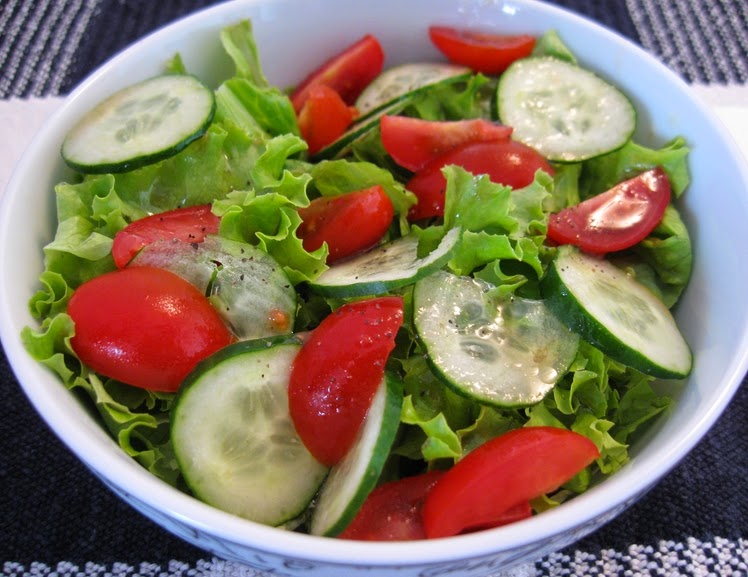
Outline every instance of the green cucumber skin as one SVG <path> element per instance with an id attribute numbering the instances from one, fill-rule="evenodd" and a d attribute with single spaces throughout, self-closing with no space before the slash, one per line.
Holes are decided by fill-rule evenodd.
<path id="1" fill-rule="evenodd" d="M 403 399 L 403 384 L 393 373 L 385 372 L 384 383 L 387 389 L 384 401 L 385 405 L 379 434 L 365 473 L 362 477 L 353 497 L 348 503 L 344 511 L 336 521 L 325 530 L 317 534 L 329 537 L 334 537 L 338 535 L 351 523 L 371 491 L 376 487 L 389 456 L 390 451 L 398 433 Z M 336 470 L 334 466 L 325 483 L 333 477 Z M 324 493 L 324 484 L 319 494 Z"/>
<path id="2" fill-rule="evenodd" d="M 612 359 L 652 377 L 666 379 L 683 379 L 690 373 L 672 370 L 655 364 L 645 358 L 639 353 L 629 347 L 602 325 L 593 319 L 568 288 L 562 280 L 557 269 L 557 262 L 553 261 L 540 283 L 540 290 L 549 309 L 565 324 L 587 342 L 606 354 Z"/>

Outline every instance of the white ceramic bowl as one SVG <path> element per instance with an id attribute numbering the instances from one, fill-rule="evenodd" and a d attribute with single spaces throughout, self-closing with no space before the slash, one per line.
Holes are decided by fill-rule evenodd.
<path id="1" fill-rule="evenodd" d="M 746 285 L 748 259 L 748 174 L 739 151 L 720 125 L 672 72 L 624 39 L 570 13 L 530 0 L 379 0 L 368 2 L 345 0 L 237 0 L 195 14 L 153 34 L 110 61 L 83 83 L 45 126 L 22 159 L 3 196 L 0 223 L 0 335 L 11 365 L 32 403 L 54 431 L 82 461 L 123 499 L 171 532 L 219 556 L 283 574 L 327 577 L 444 575 L 479 576 L 541 556 L 576 541 L 622 511 L 668 472 L 702 437 L 727 405 L 748 367 L 748 303 Z M 218 30 L 244 17 L 252 18 L 263 64 L 270 80 L 283 87 L 294 83 L 327 56 L 369 31 L 382 41 L 390 64 L 440 58 L 427 39 L 426 28 L 431 23 L 494 26 L 500 30 L 540 33 L 554 27 L 585 65 L 612 79 L 632 97 L 640 113 L 640 141 L 656 145 L 682 134 L 692 146 L 692 184 L 680 205 L 693 235 L 696 262 L 693 276 L 676 316 L 695 353 L 696 364 L 670 415 L 660 419 L 635 450 L 628 466 L 599 486 L 555 510 L 511 526 L 443 540 L 403 543 L 358 543 L 306 536 L 254 524 L 210 507 L 162 483 L 128 458 L 55 378 L 26 354 L 18 338 L 22 328 L 33 323 L 26 306 L 43 266 L 41 247 L 52 238 L 54 221 L 53 185 L 66 173 L 59 156 L 59 144 L 75 120 L 111 91 L 161 71 L 163 61 L 178 50 L 190 70 L 215 84 L 232 70 L 219 45 Z"/>

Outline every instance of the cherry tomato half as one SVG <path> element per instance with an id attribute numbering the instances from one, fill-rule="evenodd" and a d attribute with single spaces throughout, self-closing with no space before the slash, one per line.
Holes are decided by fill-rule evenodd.
<path id="1" fill-rule="evenodd" d="M 331 263 L 372 247 L 381 239 L 388 229 L 394 215 L 394 206 L 382 186 L 376 185 L 370 188 L 332 197 L 321 197 L 312 201 L 308 207 L 299 209 L 302 220 L 297 232 L 298 236 L 302 239 L 304 248 L 310 252 L 327 243 L 329 251 L 327 263 Z"/>
<path id="2" fill-rule="evenodd" d="M 474 119 L 455 121 L 431 121 L 409 117 L 384 115 L 380 121 L 381 140 L 386 151 L 398 165 L 416 173 L 436 157 L 450 150 L 466 144 L 496 140 L 507 140 L 512 132 L 512 128 L 482 119 Z"/>
<path id="3" fill-rule="evenodd" d="M 437 157 L 416 173 L 405 186 L 418 197 L 418 203 L 411 208 L 408 217 L 412 221 L 443 215 L 446 184 L 446 180 L 440 169 L 448 165 L 457 165 L 476 175 L 486 174 L 491 181 L 517 189 L 527 186 L 533 182 L 537 170 L 542 170 L 553 175 L 553 168 L 537 151 L 517 141 L 507 139 L 472 143 L 452 149 Z"/>
<path id="4" fill-rule="evenodd" d="M 514 61 L 530 55 L 534 48 L 536 39 L 529 35 L 504 35 L 469 29 L 461 29 L 443 26 L 430 26 L 429 31 L 429 36 L 433 44 L 453 63 L 466 66 L 477 72 L 481 72 L 485 74 L 498 74 L 502 72 Z"/>
<path id="5" fill-rule="evenodd" d="M 668 177 L 662 168 L 656 167 L 617 185 L 609 190 L 550 216 L 547 231 L 548 238 L 558 244 L 572 244 L 587 252 L 602 254 L 626 249 L 638 243 L 648 236 L 661 220 L 671 198 L 671 188 Z"/>
<path id="6" fill-rule="evenodd" d="M 68 305 L 68 313 L 75 324 L 75 334 L 71 340 L 72 348 L 84 364 L 100 374 L 134 386 L 156 391 L 175 392 L 184 378 L 199 361 L 232 342 L 234 338 L 221 318 L 203 294 L 182 278 L 164 269 L 148 267 L 122 269 L 96 277 L 80 286 L 73 294 Z"/>
<path id="7" fill-rule="evenodd" d="M 316 85 L 309 88 L 307 99 L 302 107 L 298 117 L 299 128 L 302 136 L 308 145 L 308 151 L 310 155 L 314 155 L 342 135 L 357 115 L 355 108 L 348 106 L 336 91 L 325 85 Z"/>
<path id="8" fill-rule="evenodd" d="M 347 104 L 352 105 L 363 90 L 382 70 L 384 62 L 384 52 L 378 40 L 373 35 L 366 35 L 327 61 L 305 78 L 292 93 L 291 98 L 294 108 L 298 114 L 308 97 L 309 91 L 313 86 L 323 84 L 335 90 Z"/>
<path id="9" fill-rule="evenodd" d="M 458 534 L 470 529 L 491 526 L 511 509 L 558 488 L 599 457 L 599 451 L 590 439 L 574 432 L 554 427 L 525 427 L 508 432 L 481 445 L 455 464 L 429 491 L 423 506 L 424 527 L 428 538 L 444 537 Z"/>
<path id="10" fill-rule="evenodd" d="M 384 375 L 386 361 L 395 344 L 395 337 L 403 321 L 403 302 L 401 298 L 387 296 L 349 303 L 338 308 L 322 321 L 311 333 L 294 360 L 289 383 L 289 406 L 291 418 L 300 437 L 311 454 L 324 465 L 333 466 L 345 455 L 352 445 L 367 413 L 373 397 Z"/>
<path id="11" fill-rule="evenodd" d="M 145 246 L 158 240 L 174 239 L 191 243 L 203 241 L 206 235 L 218 233 L 220 218 L 212 213 L 210 204 L 182 208 L 149 216 L 131 223 L 115 235 L 112 248 L 112 255 L 117 268 L 124 268 L 136 254 Z"/>

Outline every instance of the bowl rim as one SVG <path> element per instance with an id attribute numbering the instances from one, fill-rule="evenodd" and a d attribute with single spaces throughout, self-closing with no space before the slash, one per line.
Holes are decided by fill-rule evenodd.
<path id="1" fill-rule="evenodd" d="M 736 392 L 748 370 L 748 335 L 744 335 L 719 395 L 698 420 L 697 427 L 666 443 L 664 452 L 637 457 L 638 479 L 627 474 L 630 464 L 598 486 L 575 498 L 563 507 L 505 527 L 449 538 L 450 547 L 446 547 L 443 539 L 428 541 L 397 543 L 364 543 L 348 541 L 343 548 L 338 540 L 283 531 L 251 522 L 213 508 L 175 489 L 153 476 L 125 455 L 113 441 L 84 435 L 70 436 L 69 425 L 57 409 L 58 395 L 51 395 L 36 383 L 40 367 L 25 351 L 15 328 L 0 322 L 0 337 L 10 365 L 25 393 L 40 416 L 69 449 L 109 486 L 116 485 L 118 476 L 136 475 L 135 490 L 123 489 L 145 506 L 168 514 L 194 529 L 241 546 L 260 547 L 266 551 L 333 565 L 369 565 L 378 567 L 427 564 L 493 555 L 498 552 L 529 545 L 558 535 L 613 512 L 609 494 L 614 491 L 625 503 L 638 498 L 680 462 L 712 427 Z M 19 189 L 23 174 L 33 169 L 35 159 L 47 144 L 46 139 L 67 122 L 68 111 L 111 69 L 178 30 L 191 25 L 209 15 L 233 13 L 239 4 L 276 4 L 282 0 L 233 0 L 194 12 L 156 30 L 101 65 L 70 93 L 30 144 L 8 182 L 0 204 L 0 228 L 6 223 L 18 198 L 12 191 Z M 557 7 L 545 5 L 544 9 L 596 28 L 613 42 L 622 42 L 688 93 L 696 104 L 697 99 L 685 82 L 672 71 L 632 42 L 588 19 Z M 727 141 L 736 159 L 743 158 L 725 128 L 707 108 L 698 103 L 710 121 L 711 127 Z M 536 9 L 540 3 L 533 0 L 514 0 L 508 4 Z M 741 166 L 743 181 L 748 184 L 748 172 L 743 162 Z M 70 394 L 63 386 L 58 393 Z M 131 466 L 134 462 L 140 473 Z"/>

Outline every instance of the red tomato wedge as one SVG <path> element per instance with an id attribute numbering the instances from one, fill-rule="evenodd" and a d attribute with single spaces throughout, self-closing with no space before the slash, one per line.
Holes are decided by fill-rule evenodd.
<path id="1" fill-rule="evenodd" d="M 289 387 L 289 406 L 291 418 L 300 437 L 311 454 L 324 465 L 333 466 L 346 454 L 354 442 L 376 391 L 384 375 L 386 361 L 395 344 L 395 337 L 403 321 L 403 300 L 399 297 L 379 297 L 343 305 L 328 316 L 311 333 L 299 352 L 292 366 Z"/>
<path id="2" fill-rule="evenodd" d="M 184 378 L 199 361 L 232 342 L 234 338 L 222 319 L 203 294 L 176 274 L 159 268 L 138 267 L 119 270 L 96 277 L 80 286 L 73 294 L 68 304 L 68 313 L 75 324 L 75 334 L 71 340 L 72 348 L 84 364 L 100 374 L 134 386 L 156 391 L 176 392 Z"/>
<path id="3" fill-rule="evenodd" d="M 482 119 L 475 119 L 455 121 L 431 121 L 409 117 L 384 115 L 380 121 L 380 128 L 382 144 L 387 152 L 398 165 L 416 173 L 436 157 L 450 150 L 466 144 L 496 140 L 507 140 L 512 132 L 512 128 Z"/>
<path id="4" fill-rule="evenodd" d="M 347 104 L 352 105 L 362 91 L 382 71 L 385 57 L 383 49 L 376 37 L 370 35 L 366 35 L 327 61 L 305 78 L 292 93 L 291 100 L 297 113 L 302 109 L 304 103 L 307 99 L 311 88 L 318 85 L 325 85 L 335 90 Z"/>
<path id="5" fill-rule="evenodd" d="M 310 87 L 307 98 L 298 116 L 298 123 L 302 138 L 307 141 L 309 154 L 314 155 L 326 146 L 332 143 L 345 132 L 357 114 L 355 108 L 347 105 L 336 91 L 325 85 L 317 85 Z"/>
<path id="6" fill-rule="evenodd" d="M 457 165 L 476 175 L 486 174 L 491 181 L 517 189 L 527 186 L 533 182 L 537 170 L 542 170 L 553 175 L 553 168 L 537 151 L 519 142 L 507 139 L 472 143 L 452 149 L 432 160 L 409 180 L 405 187 L 418 197 L 418 203 L 411 208 L 408 217 L 412 221 L 443 215 L 446 184 L 446 180 L 440 169 L 448 165 Z"/>
<path id="7" fill-rule="evenodd" d="M 572 244 L 587 252 L 601 254 L 622 250 L 629 248 L 646 238 L 660 222 L 671 199 L 671 188 L 668 177 L 661 167 L 657 167 L 625 181 L 602 193 L 550 216 L 547 234 L 549 239 L 558 244 Z"/>
<path id="8" fill-rule="evenodd" d="M 439 470 L 401 479 L 380 485 L 371 492 L 353 520 L 338 537 L 344 539 L 370 541 L 403 541 L 425 539 L 426 536 L 422 520 L 422 507 L 427 494 L 444 472 Z"/>
<path id="9" fill-rule="evenodd" d="M 112 250 L 112 255 L 117 268 L 124 268 L 130 261 L 143 247 L 156 241 L 173 239 L 186 242 L 202 242 L 207 234 L 217 234 L 221 219 L 212 213 L 210 204 L 182 208 L 149 216 L 131 223 L 115 235 Z"/>
<path id="10" fill-rule="evenodd" d="M 331 263 L 365 250 L 375 245 L 387 231 L 394 216 L 394 206 L 382 186 L 376 185 L 370 188 L 331 197 L 321 197 L 312 201 L 308 207 L 299 209 L 302 222 L 297 231 L 298 236 L 302 239 L 304 248 L 310 252 L 327 243 L 329 251 L 327 262 Z"/>
<path id="11" fill-rule="evenodd" d="M 599 451 L 593 442 L 580 434 L 554 427 L 526 427 L 517 429 L 488 441 L 465 456 L 436 483 L 427 495 L 423 509 L 424 526 L 428 538 L 446 537 L 472 529 L 491 526 L 511 509 L 558 488 L 599 457 Z"/>
<path id="12" fill-rule="evenodd" d="M 535 37 L 528 35 L 504 35 L 470 29 L 457 28 L 444 26 L 430 26 L 429 31 L 429 36 L 433 44 L 453 63 L 466 66 L 477 72 L 493 75 L 501 73 L 514 61 L 528 56 L 532 53 L 536 41 Z"/>

